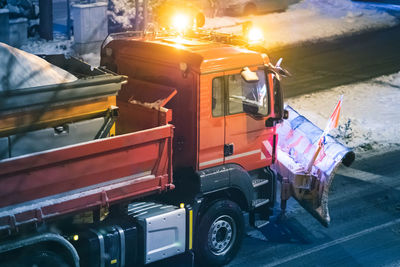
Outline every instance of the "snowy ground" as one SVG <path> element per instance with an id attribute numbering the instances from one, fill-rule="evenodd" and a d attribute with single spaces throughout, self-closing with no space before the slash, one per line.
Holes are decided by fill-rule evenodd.
<path id="1" fill-rule="evenodd" d="M 240 33 L 243 28 L 239 25 L 232 27 L 228 27 L 228 25 L 235 25 L 249 20 L 253 21 L 253 25 L 258 27 L 263 31 L 265 38 L 265 46 L 268 48 L 273 48 L 284 45 L 292 45 L 298 43 L 309 41 L 317 41 L 323 39 L 331 39 L 339 36 L 348 35 L 367 30 L 376 29 L 394 26 L 399 23 L 398 19 L 386 12 L 384 8 L 377 9 L 373 9 L 364 3 L 356 3 L 349 0 L 304 0 L 296 4 L 290 6 L 286 12 L 268 14 L 260 16 L 235 18 L 227 17 L 220 17 L 206 20 L 205 28 L 218 28 L 218 31 L 229 33 Z"/>
<path id="2" fill-rule="evenodd" d="M 226 27 L 228 25 L 234 25 L 250 20 L 264 32 L 265 40 L 265 47 L 272 48 L 287 45 L 299 44 L 303 42 L 316 41 L 323 39 L 330 39 L 345 35 L 350 35 L 357 32 L 394 26 L 400 21 L 395 17 L 386 12 L 384 6 L 378 9 L 361 2 L 353 2 L 349 0 L 304 0 L 290 6 L 286 12 L 269 14 L 250 17 L 227 17 L 207 18 L 205 28 L 218 28 L 218 31 L 223 32 L 236 33 L 240 34 L 242 30 L 242 26 Z M 61 35 L 55 35 L 55 40 L 47 42 L 42 40 L 31 39 L 28 44 L 23 46 L 22 49 L 29 52 L 42 54 L 61 53 L 78 56 L 72 49 L 73 41 L 67 39 Z M 95 51 L 92 53 L 80 57 L 95 66 L 99 66 L 99 51 Z"/>
<path id="3" fill-rule="evenodd" d="M 20 48 L 20 49 L 30 53 L 37 54 L 58 54 L 73 55 L 74 53 L 72 48 L 73 44 L 73 39 L 68 41 L 67 36 L 55 33 L 54 36 L 54 40 L 48 41 L 42 39 L 36 38 L 29 38 L 28 43 Z"/>
<path id="4" fill-rule="evenodd" d="M 360 154 L 374 152 L 385 152 L 389 150 L 400 149 L 400 72 L 398 73 L 373 79 L 369 81 L 338 87 L 327 90 L 288 99 L 285 102 L 311 121 L 321 128 L 324 129 L 327 122 L 337 102 L 340 94 L 344 95 L 341 114 L 338 129 L 331 130 L 331 135 L 339 139 L 339 141 L 354 149 Z"/>

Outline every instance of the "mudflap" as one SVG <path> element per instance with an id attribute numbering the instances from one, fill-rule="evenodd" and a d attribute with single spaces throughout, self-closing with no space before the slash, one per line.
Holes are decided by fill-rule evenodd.
<path id="1" fill-rule="evenodd" d="M 300 204 L 304 208 L 312 215 L 323 225 L 327 227 L 330 222 L 328 203 L 329 190 L 337 169 L 341 163 L 347 166 L 351 165 L 355 158 L 355 153 L 337 141 L 331 136 L 327 136 L 325 143 L 319 153 L 311 170 L 307 170 L 310 162 L 318 147 L 318 142 L 323 131 L 299 114 L 288 105 L 284 108 L 289 111 L 289 119 L 285 120 L 278 126 L 277 131 L 279 138 L 278 142 L 276 160 L 272 168 L 279 174 L 280 180 L 289 185 L 289 197 L 287 190 L 284 193 L 286 199 L 291 196 L 295 198 Z M 281 188 L 287 188 L 285 185 Z"/>

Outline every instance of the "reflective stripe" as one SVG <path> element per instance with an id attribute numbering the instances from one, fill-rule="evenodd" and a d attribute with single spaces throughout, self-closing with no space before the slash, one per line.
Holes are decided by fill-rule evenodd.
<path id="1" fill-rule="evenodd" d="M 216 159 L 200 163 L 199 166 L 202 167 L 209 165 L 218 163 L 223 162 L 223 158 L 219 158 L 217 159 Z"/>
<path id="2" fill-rule="evenodd" d="M 189 210 L 189 242 L 188 249 L 191 250 L 193 246 L 192 247 L 193 243 L 193 210 Z"/>
<path id="3" fill-rule="evenodd" d="M 226 157 L 225 159 L 228 160 L 236 159 L 237 158 L 246 157 L 257 153 L 261 153 L 261 149 L 257 149 L 259 150 L 255 150 L 239 154 Z"/>
<path id="4" fill-rule="evenodd" d="M 239 158 L 244 157 L 245 157 L 259 153 L 262 154 L 261 149 L 257 149 L 259 150 L 255 150 L 239 154 L 226 157 L 225 160 L 230 160 Z M 202 167 L 209 165 L 218 163 L 223 162 L 223 158 L 219 158 L 217 159 L 216 159 L 200 163 L 199 166 Z M 264 155 L 261 155 L 261 159 L 262 157 Z M 272 147 L 271 148 L 272 150 Z"/>
<path id="5" fill-rule="evenodd" d="M 263 143 L 269 154 L 272 156 L 273 152 L 273 149 L 269 141 L 264 141 Z"/>

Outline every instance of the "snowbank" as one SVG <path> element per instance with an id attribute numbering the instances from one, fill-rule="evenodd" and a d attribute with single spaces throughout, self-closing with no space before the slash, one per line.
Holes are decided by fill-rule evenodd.
<path id="1" fill-rule="evenodd" d="M 256 25 L 264 31 L 265 40 L 265 47 L 270 48 L 285 45 L 289 45 L 302 42 L 333 38 L 344 35 L 348 35 L 367 30 L 389 27 L 396 25 L 398 21 L 396 18 L 381 10 L 373 10 L 363 3 L 355 3 L 348 0 L 306 0 L 290 6 L 286 12 L 280 13 L 274 13 L 260 16 L 237 18 L 224 17 L 209 19 L 206 20 L 205 28 L 224 28 L 217 31 L 231 33 L 241 33 L 241 26 L 227 27 L 226 26 L 245 21 L 250 19 Z"/>
<path id="2" fill-rule="evenodd" d="M 343 94 L 344 96 L 338 129 L 332 130 L 331 135 L 339 139 L 344 144 L 352 148 L 357 152 L 370 151 L 368 152 L 386 151 L 390 149 L 400 149 L 400 73 L 379 77 L 366 82 L 337 87 L 329 90 L 287 99 L 286 102 L 301 114 L 321 128 L 324 129 L 327 122 L 338 100 L 339 95 Z"/>
<path id="3" fill-rule="evenodd" d="M 41 39 L 29 38 L 28 43 L 20 48 L 28 53 L 37 54 L 43 54 L 47 55 L 54 54 L 63 54 L 71 56 L 74 53 L 72 48 L 73 44 L 73 39 L 69 40 L 64 36 L 62 34 L 54 33 L 54 40 L 48 41 Z"/>
<path id="4" fill-rule="evenodd" d="M 4 91 L 18 89 L 54 84 L 75 81 L 77 78 L 71 74 L 49 63 L 43 59 L 34 55 L 7 45 L 3 43 L 0 43 L 0 91 Z"/>
<path id="5" fill-rule="evenodd" d="M 100 64 L 100 49 L 96 49 L 91 53 L 79 55 L 72 49 L 74 41 L 73 36 L 70 41 L 64 36 L 60 34 L 54 34 L 54 40 L 48 41 L 42 39 L 38 39 L 30 38 L 28 43 L 22 46 L 21 49 L 30 53 L 37 54 L 51 55 L 52 54 L 63 54 L 69 56 L 73 56 L 79 58 L 93 66 L 97 68 Z"/>

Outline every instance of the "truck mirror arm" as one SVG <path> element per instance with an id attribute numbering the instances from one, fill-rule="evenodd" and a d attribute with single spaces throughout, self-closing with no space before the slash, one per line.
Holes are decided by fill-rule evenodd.
<path id="1" fill-rule="evenodd" d="M 275 125 L 280 123 L 284 120 L 288 119 L 289 118 L 289 114 L 288 110 L 284 109 L 282 118 L 276 118 L 272 117 L 268 118 L 265 122 L 265 127 L 271 127 L 275 126 Z"/>

